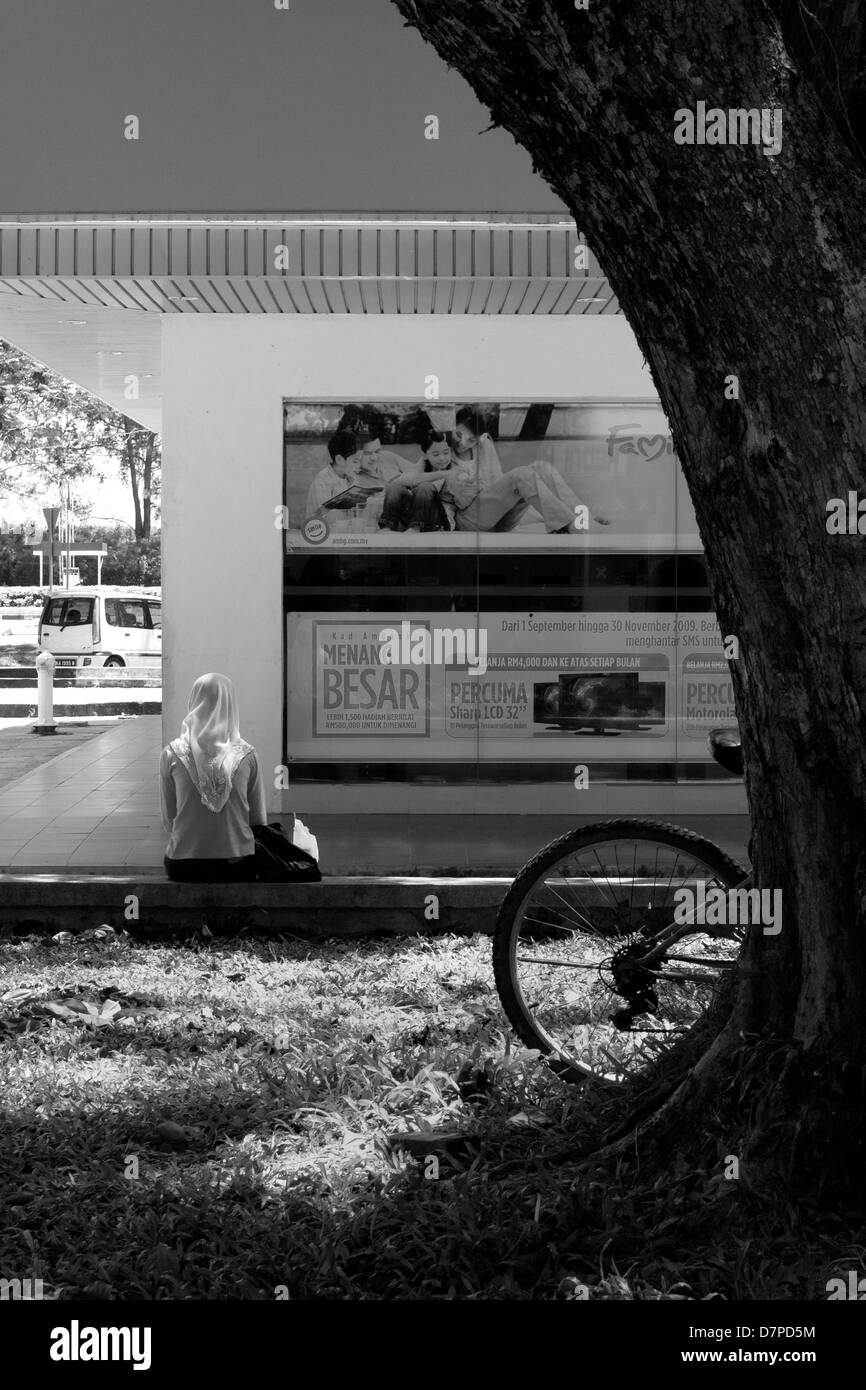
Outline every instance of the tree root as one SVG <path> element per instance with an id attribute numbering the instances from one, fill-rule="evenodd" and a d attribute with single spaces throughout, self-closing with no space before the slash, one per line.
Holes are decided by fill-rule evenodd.
<path id="1" fill-rule="evenodd" d="M 685 1073 L 682 1064 L 700 1041 L 695 1035 L 665 1090 L 659 1081 L 647 1087 L 624 1121 L 605 1134 L 603 1144 L 582 1158 L 585 1169 L 613 1168 L 623 1161 L 636 1164 L 636 1171 L 670 1171 L 672 1156 L 690 1157 L 706 1168 L 718 1165 L 722 1156 L 736 1156 L 739 1172 L 752 1190 L 782 1190 L 810 1201 L 832 1196 L 866 1201 L 866 1075 L 818 1049 L 807 1049 L 792 1040 L 751 1038 L 743 1034 L 732 1017 Z"/>
<path id="2" fill-rule="evenodd" d="M 593 1164 L 605 1165 L 627 1155 L 648 1160 L 664 1146 L 665 1154 L 670 1155 L 670 1143 L 680 1147 L 686 1122 L 691 1129 L 722 1068 L 723 1059 L 730 1059 L 743 1044 L 737 1038 L 736 1047 L 725 1029 L 686 1072 L 676 1084 L 668 1083 L 665 1089 L 666 1099 L 659 1096 L 660 1087 L 656 1086 L 613 1132 L 608 1135 L 606 1144 L 592 1155 Z"/>

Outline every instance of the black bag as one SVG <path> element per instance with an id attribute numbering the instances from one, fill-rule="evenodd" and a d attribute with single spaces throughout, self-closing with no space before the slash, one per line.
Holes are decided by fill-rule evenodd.
<path id="1" fill-rule="evenodd" d="M 256 825 L 252 827 L 255 843 L 255 864 L 257 881 L 265 882 L 320 882 L 322 876 L 316 861 L 308 852 L 292 844 L 279 821 L 265 825 Z"/>

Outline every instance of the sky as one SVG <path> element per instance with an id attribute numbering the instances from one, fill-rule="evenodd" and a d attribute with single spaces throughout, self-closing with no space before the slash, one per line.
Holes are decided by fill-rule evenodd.
<path id="1" fill-rule="evenodd" d="M 107 474 L 105 481 L 76 481 L 73 485 L 73 509 L 79 508 L 79 519 L 83 519 L 87 503 L 92 508 L 88 520 L 108 519 L 109 524 L 117 519 L 132 527 L 134 520 L 134 510 L 129 482 L 119 478 L 117 460 L 106 456 L 103 461 Z M 6 495 L 0 496 L 0 521 L 9 526 L 15 528 L 32 520 L 43 526 L 42 505 L 59 505 L 59 497 L 52 495 L 50 489 L 35 499 L 22 498 Z"/>
<path id="2" fill-rule="evenodd" d="M 0 214 L 45 212 L 184 213 L 300 212 L 548 212 L 562 205 L 533 172 L 529 156 L 502 130 L 481 134 L 490 118 L 469 87 L 402 19 L 391 0 L 289 0 L 289 11 L 275 10 L 273 0 L 0 0 L 0 115 L 6 136 L 0 143 Z M 440 140 L 424 139 L 425 116 L 439 116 Z M 123 139 L 126 116 L 139 117 L 140 139 Z"/>
<path id="3" fill-rule="evenodd" d="M 391 0 L 289 0 L 289 11 L 275 10 L 273 0 L 0 0 L 0 117 L 5 136 L 0 142 L 0 217 L 26 213 L 157 213 L 549 212 L 562 206 L 532 170 L 529 157 L 504 131 L 483 132 L 490 118 L 462 77 L 451 71 L 415 31 L 406 28 Z M 94 513 L 132 520 L 127 487 L 108 483 L 92 497 Z M 140 120 L 140 140 L 123 139 L 124 119 L 132 113 Z M 424 139 L 425 118 L 433 113 L 440 120 L 439 141 Z"/>

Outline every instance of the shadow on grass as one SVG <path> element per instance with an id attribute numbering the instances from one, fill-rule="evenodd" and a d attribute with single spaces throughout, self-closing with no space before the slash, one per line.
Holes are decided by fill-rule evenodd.
<path id="1" fill-rule="evenodd" d="M 317 1122 L 316 1148 L 309 1148 L 308 1118 L 317 1109 L 295 1094 L 281 1098 L 239 1085 L 227 1095 L 193 1098 L 178 1088 L 135 1113 L 7 1117 L 1 1168 L 18 1167 L 17 1186 L 7 1186 L 7 1230 L 0 1243 L 0 1268 L 36 1273 L 63 1299 L 549 1299 L 572 1297 L 575 1280 L 604 1298 L 820 1298 L 830 1266 L 853 1239 L 842 1223 L 811 1226 L 807 1218 L 743 1193 L 724 1199 L 703 1173 L 684 1173 L 673 1168 L 662 1188 L 614 1171 L 589 1177 L 568 1150 L 587 1138 L 574 1121 L 551 1132 L 516 1132 L 503 1115 L 479 1116 L 476 1157 L 470 1162 L 415 1160 L 390 1154 L 375 1134 L 348 1137 L 340 1115 Z M 180 1152 L 158 1138 L 159 1115 L 180 1115 L 187 1137 Z"/>
<path id="2" fill-rule="evenodd" d="M 552 1296 L 555 1280 L 590 1267 L 585 1259 L 567 1260 L 570 1239 L 561 1230 L 563 1195 L 537 1155 L 537 1137 L 518 1135 L 501 1119 L 482 1126 L 478 1155 L 471 1164 L 441 1156 L 436 1165 L 390 1154 L 382 1138 L 373 1134 L 348 1139 L 341 1118 L 316 1116 L 317 1145 L 308 1147 L 310 1105 L 290 1096 L 265 1119 L 261 1092 L 240 1088 L 226 1098 L 194 1100 L 180 1092 L 164 1095 L 152 1113 L 9 1118 L 2 1149 L 19 1175 L 6 1200 L 19 1229 L 8 1227 L 0 1245 L 0 1265 L 9 1270 L 33 1268 L 61 1298 L 275 1299 L 279 1291 L 300 1299 L 530 1297 L 540 1285 Z M 179 1152 L 157 1137 L 158 1115 L 181 1114 L 188 1140 Z"/>
<path id="3" fill-rule="evenodd" d="M 7 1090 L 0 1139 L 0 1185 L 8 1218 L 0 1242 L 0 1271 L 43 1278 L 48 1293 L 66 1299 L 550 1299 L 573 1296 L 575 1281 L 602 1298 L 822 1298 L 827 1266 L 852 1245 L 843 1220 L 787 1209 L 783 1198 L 721 1181 L 715 1144 L 703 1162 L 671 1156 L 666 1169 L 643 1172 L 637 1144 L 634 1162 L 592 1168 L 580 1160 L 598 1142 L 604 1118 L 585 1095 L 562 1086 L 538 1063 L 505 1064 L 502 1035 L 479 1017 L 462 1023 L 461 1000 L 496 1001 L 476 947 L 418 956 L 418 939 L 388 939 L 380 950 L 346 941 L 277 947 L 238 939 L 152 960 L 148 951 L 53 958 L 52 971 L 81 988 L 84 968 L 102 973 L 97 995 L 126 991 L 158 1012 L 91 1032 L 75 1021 L 6 1039 L 19 1054 L 18 1091 Z M 417 1161 L 390 1152 L 387 1134 L 422 1129 L 429 1115 L 436 1126 L 473 1135 L 473 1148 L 462 1158 L 434 1152 Z M 315 965 L 303 978 L 271 979 L 259 964 L 303 968 Z M 400 1002 L 427 983 L 436 1005 Z M 269 1028 L 283 1014 L 295 1030 L 278 1043 Z M 46 965 L 42 956 L 27 966 L 31 977 Z"/>

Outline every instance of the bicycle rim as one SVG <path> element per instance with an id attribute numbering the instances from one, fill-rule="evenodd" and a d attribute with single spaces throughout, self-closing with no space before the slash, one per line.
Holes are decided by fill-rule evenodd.
<path id="1" fill-rule="evenodd" d="M 686 888 L 696 895 L 733 887 L 742 881 L 745 871 L 709 841 L 673 827 L 637 822 L 613 822 L 564 837 L 540 853 L 517 879 L 500 912 L 494 950 L 497 985 L 508 1016 L 523 1040 L 546 1054 L 552 1067 L 569 1081 L 595 1076 L 616 1083 L 644 1069 L 695 1024 L 712 1000 L 722 971 L 735 963 L 744 933 L 738 928 L 695 926 L 647 971 L 636 962 L 649 948 L 651 935 L 674 922 L 678 890 Z"/>

